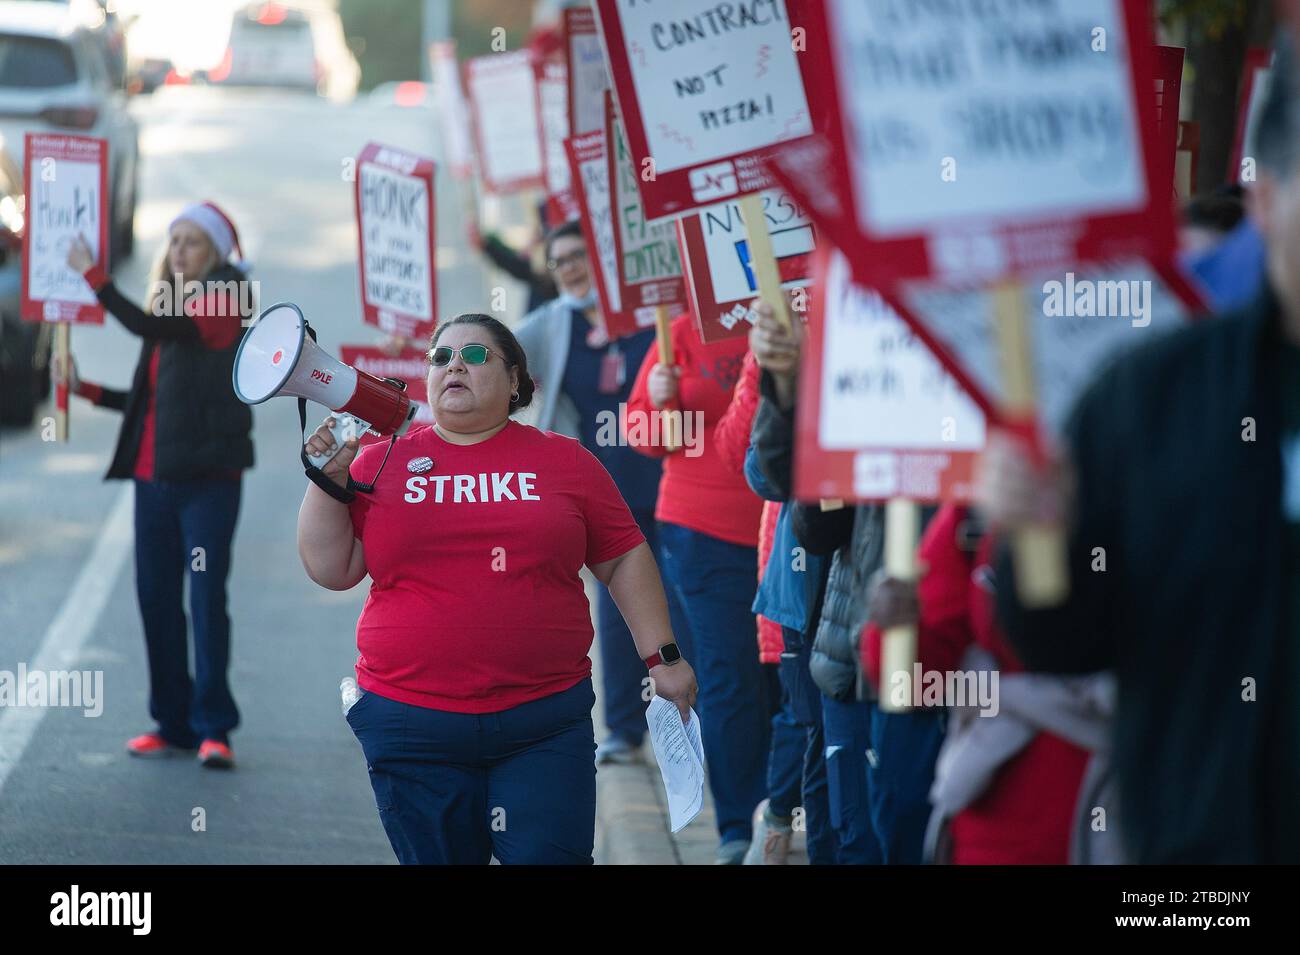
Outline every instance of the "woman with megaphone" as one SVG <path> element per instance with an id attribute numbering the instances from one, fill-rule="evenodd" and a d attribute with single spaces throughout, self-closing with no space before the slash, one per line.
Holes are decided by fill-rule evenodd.
<path id="1" fill-rule="evenodd" d="M 328 419 L 305 443 L 308 455 L 334 455 L 321 471 L 337 485 L 333 494 L 309 483 L 298 519 L 298 550 L 310 578 L 330 590 L 348 590 L 369 575 L 371 588 L 358 623 L 357 683 L 364 692 L 346 716 L 365 753 L 379 815 L 401 863 L 549 863 L 590 864 L 593 860 L 595 800 L 591 614 L 579 573 L 584 564 L 609 589 L 625 618 L 657 694 L 675 704 L 686 721 L 696 693 L 695 674 L 676 646 L 654 556 L 606 470 L 578 441 L 511 420 L 534 396 L 526 356 L 509 328 L 486 314 L 462 314 L 438 326 L 430 340 L 427 390 L 436 423 L 358 451 L 356 438 L 338 445 Z"/>
<path id="2" fill-rule="evenodd" d="M 211 768 L 233 767 L 229 736 L 239 723 L 239 714 L 227 681 L 230 638 L 226 588 L 241 493 L 241 472 L 253 464 L 250 409 L 232 392 L 231 371 L 245 320 L 253 314 L 242 267 L 230 255 L 242 256 L 234 224 L 214 203 L 188 205 L 171 223 L 167 243 L 156 270 L 147 313 L 124 296 L 96 261 L 83 237 L 71 244 L 67 264 L 83 275 L 101 303 L 128 330 L 143 340 L 131 388 L 124 392 L 82 380 L 71 361 L 67 370 L 71 390 L 97 405 L 123 412 L 123 422 L 106 479 L 133 479 L 136 583 L 149 663 L 150 714 L 158 729 L 129 739 L 127 749 L 133 756 L 156 757 L 197 749 L 201 764 Z M 188 569 L 196 673 L 190 678 L 183 589 Z"/>

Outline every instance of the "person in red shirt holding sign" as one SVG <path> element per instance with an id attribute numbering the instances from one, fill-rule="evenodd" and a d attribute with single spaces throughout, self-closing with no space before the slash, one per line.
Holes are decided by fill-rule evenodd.
<path id="1" fill-rule="evenodd" d="M 514 422 L 509 416 L 530 403 L 534 389 L 525 354 L 510 330 L 487 315 L 463 314 L 441 324 L 432 335 L 427 386 L 437 423 L 359 452 L 352 438 L 322 470 L 338 487 L 337 493 L 309 484 L 298 519 L 299 550 L 308 575 L 329 590 L 348 590 L 369 574 L 372 584 L 358 623 L 357 683 L 364 692 L 346 716 L 364 751 L 382 823 L 400 863 L 456 864 L 516 863 L 591 864 L 594 844 L 595 788 L 591 614 L 579 573 L 584 564 L 608 588 L 626 621 L 659 695 L 675 703 L 686 721 L 697 690 L 694 673 L 677 649 L 654 556 L 608 473 L 578 441 Z M 328 420 L 305 444 L 310 454 L 336 451 Z"/>
<path id="2" fill-rule="evenodd" d="M 150 713 L 159 728 L 131 739 L 126 746 L 133 756 L 154 757 L 197 748 L 200 761 L 209 768 L 233 767 L 229 735 L 239 723 L 239 714 L 228 684 L 230 633 L 226 589 L 241 493 L 241 471 L 253 465 L 252 412 L 234 393 L 230 376 L 252 296 L 243 295 L 245 274 L 230 255 L 243 255 L 233 222 L 216 205 L 206 202 L 188 205 L 171 223 L 167 246 L 156 270 L 147 313 L 125 297 L 95 260 L 83 237 L 71 245 L 67 264 L 82 274 L 106 309 L 143 342 L 131 389 L 125 392 L 80 380 L 74 363 L 68 368 L 71 390 L 97 405 L 123 411 L 123 422 L 107 479 L 134 479 L 136 586 L 145 632 L 150 678 Z M 190 678 L 183 584 L 188 569 L 196 673 Z"/>

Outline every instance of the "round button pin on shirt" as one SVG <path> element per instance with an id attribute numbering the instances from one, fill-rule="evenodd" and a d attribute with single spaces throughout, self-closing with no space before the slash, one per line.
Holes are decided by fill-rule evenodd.
<path id="1" fill-rule="evenodd" d="M 418 474 L 431 470 L 433 463 L 432 459 L 426 455 L 410 459 L 407 465 L 408 471 Z"/>

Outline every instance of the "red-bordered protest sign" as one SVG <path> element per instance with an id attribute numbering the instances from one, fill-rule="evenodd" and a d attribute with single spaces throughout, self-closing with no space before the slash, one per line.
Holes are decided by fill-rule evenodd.
<path id="1" fill-rule="evenodd" d="M 369 346 L 343 345 L 337 349 L 340 360 L 358 370 L 380 378 L 393 378 L 407 382 L 406 393 L 413 403 L 417 403 L 421 406 L 412 422 L 416 424 L 432 425 L 434 421 L 427 395 L 427 374 L 429 367 L 425 351 L 409 347 L 396 356 L 392 356 L 377 348 Z M 388 441 L 390 437 L 374 435 L 368 430 L 359 437 L 361 445 Z"/>
<path id="2" fill-rule="evenodd" d="M 605 134 L 604 128 L 570 138 L 565 144 L 566 154 L 569 160 L 574 193 L 578 199 L 581 226 L 587 246 L 591 280 L 595 286 L 607 330 L 612 335 L 625 325 L 619 293 L 618 269 Z"/>
<path id="3" fill-rule="evenodd" d="M 98 266 L 107 269 L 109 240 L 108 165 L 108 145 L 105 139 L 67 135 L 27 133 L 24 142 L 24 180 L 26 184 L 26 227 L 22 236 L 21 318 L 32 321 L 103 324 L 104 309 L 83 277 L 66 264 L 69 247 L 80 234 L 89 244 Z"/>
<path id="4" fill-rule="evenodd" d="M 1191 197 L 1186 184 L 1180 184 L 1177 176 L 1180 126 L 1179 117 L 1181 97 L 1181 86 L 1185 52 L 1182 48 L 1157 45 L 1154 56 L 1156 96 L 1156 113 L 1159 144 L 1158 155 L 1163 167 L 1160 182 L 1170 184 L 1174 196 Z"/>
<path id="5" fill-rule="evenodd" d="M 1140 259 L 1081 265 L 1064 271 L 1055 267 L 1038 272 L 1016 286 L 1022 313 L 1031 319 L 1030 371 L 1037 386 L 1036 416 L 1042 434 L 1051 439 L 1059 437 L 1070 410 L 1097 370 L 1123 350 L 1183 326 L 1205 312 L 1205 300 L 1178 267 L 1170 263 L 1153 265 Z M 1008 426 L 1024 424 L 1008 402 L 997 327 L 997 287 L 914 280 L 894 284 L 883 296 L 990 418 Z"/>
<path id="6" fill-rule="evenodd" d="M 1240 86 L 1240 92 L 1234 141 L 1229 161 L 1227 180 L 1230 184 L 1253 181 L 1253 169 L 1250 178 L 1246 178 L 1247 172 L 1243 164 L 1247 149 L 1251 148 L 1260 113 L 1271 81 L 1273 54 L 1271 48 L 1252 48 L 1247 51 Z"/>
<path id="7" fill-rule="evenodd" d="M 792 31 L 801 24 L 792 21 L 787 0 L 740 0 L 729 5 L 690 0 L 641 3 L 618 0 L 595 0 L 597 21 L 635 166 L 654 173 L 641 179 L 640 189 L 647 218 L 654 220 L 768 188 L 773 184 L 760 158 L 774 145 L 812 133 L 809 109 Z"/>
<path id="8" fill-rule="evenodd" d="M 817 295 L 806 324 L 796 425 L 795 495 L 802 500 L 829 499 L 877 501 L 900 497 L 924 501 L 968 501 L 971 496 L 974 462 L 985 441 L 985 418 L 978 406 L 878 293 L 852 283 L 849 264 L 840 252 L 821 249 L 814 257 Z"/>
<path id="9" fill-rule="evenodd" d="M 631 159 L 611 93 L 606 92 L 606 138 L 609 181 L 614 189 L 611 199 L 621 314 L 615 322 L 606 322 L 610 337 L 622 337 L 654 324 L 657 307 L 666 309 L 673 317 L 686 308 L 687 297 L 681 259 L 674 226 L 671 221 L 648 223 L 643 212 L 636 171 Z"/>
<path id="10" fill-rule="evenodd" d="M 549 61 L 540 65 L 536 86 L 538 111 L 542 141 L 543 172 L 547 197 L 549 221 L 557 224 L 577 218 L 579 212 L 576 199 L 571 191 L 571 175 L 563 143 L 570 135 L 569 123 L 567 70 L 563 62 Z"/>
<path id="11" fill-rule="evenodd" d="M 592 10 L 588 7 L 568 7 L 563 12 L 564 50 L 568 81 L 568 117 L 572 136 L 602 129 L 604 121 L 604 94 L 609 85 L 608 74 Z"/>
<path id="12" fill-rule="evenodd" d="M 527 48 L 472 58 L 465 63 L 465 85 L 470 106 L 481 175 L 486 189 L 499 194 L 544 187 L 542 158 L 533 56 Z"/>
<path id="13" fill-rule="evenodd" d="M 876 288 L 895 278 L 1006 279 L 1055 265 L 1123 258 L 1168 259 L 1176 250 L 1172 204 L 1160 183 L 1150 25 L 1146 0 L 1076 0 L 1067 5 L 962 5 L 963 17 L 953 20 L 945 7 L 916 5 L 906 18 L 895 4 L 864 4 L 851 0 L 814 0 L 803 7 L 810 49 L 801 58 L 826 120 L 819 137 L 777 149 L 776 164 L 783 181 L 852 259 L 859 279 Z"/>
<path id="14" fill-rule="evenodd" d="M 703 208 L 678 219 L 677 226 L 691 304 L 702 340 L 708 342 L 748 334 L 754 318 L 749 307 L 759 290 L 749 253 L 749 247 L 738 201 L 732 200 Z M 810 282 L 815 239 L 813 222 L 784 189 L 765 190 L 760 196 L 783 288 L 806 287 Z"/>
<path id="15" fill-rule="evenodd" d="M 359 242 L 359 265 L 364 322 L 389 333 L 415 338 L 427 336 L 437 322 L 434 161 L 390 147 L 370 142 L 357 157 L 354 193 Z"/>
<path id="16" fill-rule="evenodd" d="M 473 175 L 473 147 L 471 141 L 469 110 L 461 84 L 461 79 L 455 40 L 433 41 L 428 47 L 439 131 L 443 144 L 445 163 L 456 179 L 467 179 Z"/>

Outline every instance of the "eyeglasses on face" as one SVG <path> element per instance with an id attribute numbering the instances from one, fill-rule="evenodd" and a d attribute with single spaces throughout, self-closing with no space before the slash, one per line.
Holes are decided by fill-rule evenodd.
<path id="1" fill-rule="evenodd" d="M 493 353 L 488 347 L 480 344 L 467 344 L 457 349 L 450 346 L 437 346 L 427 353 L 427 358 L 433 367 L 444 367 L 451 362 L 455 354 L 459 353 L 465 365 L 484 365 Z"/>
<path id="2" fill-rule="evenodd" d="M 572 265 L 579 264 L 586 259 L 586 249 L 584 247 L 565 255 L 549 259 L 547 263 L 548 270 L 555 271 L 568 265 Z"/>

